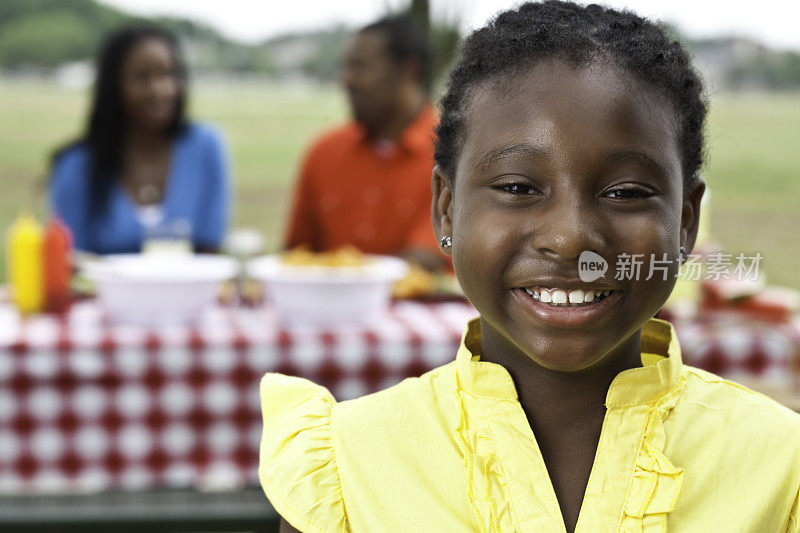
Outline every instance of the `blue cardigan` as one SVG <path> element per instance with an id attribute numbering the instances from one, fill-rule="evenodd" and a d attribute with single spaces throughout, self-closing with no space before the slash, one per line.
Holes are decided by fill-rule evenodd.
<path id="1" fill-rule="evenodd" d="M 228 158 L 219 133 L 206 125 L 191 124 L 177 137 L 174 143 L 164 197 L 161 206 L 165 223 L 172 221 L 185 221 L 190 225 L 193 245 L 200 248 L 219 248 L 225 235 L 230 211 L 230 184 Z M 141 250 L 145 230 L 137 217 L 137 206 L 117 181 L 110 190 L 108 208 L 101 216 L 89 217 L 89 151 L 84 145 L 77 145 L 60 155 L 55 162 L 50 181 L 50 198 L 52 209 L 71 229 L 76 249 L 101 254 L 137 252 Z"/>

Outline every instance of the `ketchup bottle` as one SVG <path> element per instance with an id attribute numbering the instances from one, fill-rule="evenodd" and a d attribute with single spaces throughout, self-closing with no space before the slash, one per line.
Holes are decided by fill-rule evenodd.
<path id="1" fill-rule="evenodd" d="M 53 216 L 48 223 L 45 230 L 43 248 L 45 311 L 56 313 L 64 312 L 68 307 L 70 300 L 70 285 L 72 274 L 71 248 L 72 240 L 69 229 L 57 218 Z"/>

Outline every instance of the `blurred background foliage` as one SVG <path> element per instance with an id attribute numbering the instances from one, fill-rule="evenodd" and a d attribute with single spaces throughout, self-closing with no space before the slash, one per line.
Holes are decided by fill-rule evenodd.
<path id="1" fill-rule="evenodd" d="M 305 77 L 313 80 L 330 81 L 336 77 L 339 58 L 352 28 L 337 26 L 321 30 L 285 33 L 254 44 L 245 44 L 228 39 L 209 26 L 185 19 L 170 17 L 143 18 L 131 15 L 93 0 L 3 0 L 0 4 L 0 70 L 6 74 L 50 71 L 66 64 L 86 61 L 93 57 L 99 41 L 105 32 L 123 23 L 148 21 L 162 25 L 179 35 L 186 49 L 192 71 L 200 74 L 227 72 L 260 74 L 276 79 Z M 711 77 L 716 87 L 783 89 L 800 89 L 800 54 L 796 51 L 774 51 L 752 40 L 739 38 L 688 39 L 675 27 L 672 32 L 686 44 L 707 76 Z M 444 73 L 460 38 L 457 20 L 430 20 L 429 1 L 413 0 L 408 9 L 429 27 L 436 52 L 435 72 Z"/>

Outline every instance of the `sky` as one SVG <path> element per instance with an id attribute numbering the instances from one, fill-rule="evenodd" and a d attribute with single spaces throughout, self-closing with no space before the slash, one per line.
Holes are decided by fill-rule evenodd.
<path id="1" fill-rule="evenodd" d="M 408 4 L 408 0 L 350 0 L 342 1 L 320 0 L 288 1 L 284 0 L 100 0 L 106 4 L 140 15 L 173 15 L 188 18 L 211 25 L 230 38 L 251 43 L 287 31 L 326 27 L 338 22 L 353 25 L 365 24 L 385 13 L 390 8 L 399 8 Z M 631 9 L 644 16 L 675 22 L 690 37 L 710 37 L 724 35 L 752 37 L 774 48 L 800 50 L 800 31 L 797 24 L 800 19 L 800 0 L 605 0 L 598 2 L 615 7 Z M 494 14 L 517 4 L 515 0 L 430 0 L 435 16 L 452 20 L 459 20 L 463 29 L 468 30 L 480 27 Z"/>

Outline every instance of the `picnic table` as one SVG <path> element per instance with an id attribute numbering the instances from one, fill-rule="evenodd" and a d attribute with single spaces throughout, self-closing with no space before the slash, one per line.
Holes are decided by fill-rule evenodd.
<path id="1" fill-rule="evenodd" d="M 142 507 L 162 500 L 153 494 L 183 494 L 187 502 L 247 493 L 255 506 L 240 516 L 275 517 L 258 488 L 257 469 L 261 424 L 258 384 L 263 373 L 273 371 L 306 377 L 329 388 L 340 401 L 379 390 L 453 360 L 466 321 L 477 313 L 467 302 L 426 303 L 410 301 L 394 303 L 388 312 L 368 325 L 331 328 L 283 326 L 272 308 L 218 307 L 207 310 L 198 322 L 190 326 L 143 327 L 110 323 L 95 300 L 76 303 L 67 314 L 21 317 L 7 304 L 0 304 L 0 495 L 0 530 L 19 519 L 25 501 L 50 502 L 50 518 L 105 508 L 116 509 L 112 504 L 97 508 L 96 497 L 117 498 L 117 507 L 140 508 L 135 514 L 113 511 L 117 518 L 134 517 L 144 521 Z M 729 320 L 675 321 L 686 363 L 753 384 L 795 408 L 799 405 L 790 370 L 800 351 L 800 323 L 771 325 Z M 187 503 L 187 518 L 200 515 Z M 84 504 L 66 504 L 69 498 L 83 498 Z M 155 510 L 149 515 L 155 525 L 160 515 Z M 199 503 L 197 509 L 212 509 Z"/>

